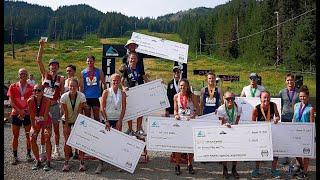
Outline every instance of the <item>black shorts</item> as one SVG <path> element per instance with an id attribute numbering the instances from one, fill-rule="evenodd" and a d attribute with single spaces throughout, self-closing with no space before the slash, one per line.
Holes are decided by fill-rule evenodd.
<path id="1" fill-rule="evenodd" d="M 96 107 L 100 107 L 100 102 L 98 98 L 86 98 L 86 103 L 88 107 L 92 108 Z"/>
<path id="2" fill-rule="evenodd" d="M 110 127 L 115 128 L 116 128 L 116 123 L 119 121 L 109 121 Z"/>
<path id="3" fill-rule="evenodd" d="M 67 123 L 70 128 L 72 128 L 74 125 L 74 123 Z M 66 122 L 64 121 L 62 121 L 62 123 L 64 126 Z"/>
<path id="4" fill-rule="evenodd" d="M 13 115 L 11 116 L 12 118 L 12 123 L 13 125 L 22 126 L 22 125 L 24 126 L 31 125 L 31 122 L 29 114 L 28 116 L 27 114 L 24 118 L 24 120 L 20 120 L 17 115 Z"/>

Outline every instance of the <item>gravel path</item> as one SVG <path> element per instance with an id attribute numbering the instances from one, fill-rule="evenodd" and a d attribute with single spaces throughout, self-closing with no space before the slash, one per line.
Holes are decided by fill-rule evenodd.
<path id="1" fill-rule="evenodd" d="M 148 152 L 149 156 L 149 163 L 139 163 L 136 168 L 134 175 L 125 171 L 120 172 L 118 168 L 106 163 L 105 163 L 104 168 L 101 174 L 97 175 L 94 172 L 98 162 L 97 160 L 89 160 L 85 162 L 87 169 L 85 172 L 78 172 L 79 164 L 78 160 L 70 160 L 71 168 L 70 172 L 62 172 L 63 161 L 53 161 L 52 164 L 53 170 L 46 172 L 41 169 L 36 171 L 31 170 L 32 164 L 25 161 L 26 149 L 24 133 L 24 129 L 20 128 L 20 134 L 18 152 L 18 158 L 20 159 L 20 163 L 15 166 L 11 165 L 12 154 L 11 147 L 11 140 L 12 136 L 10 123 L 4 123 L 4 179 L 178 179 L 222 179 L 222 166 L 218 163 L 194 163 L 194 168 L 197 174 L 191 175 L 186 172 L 186 165 L 182 165 L 181 168 L 182 173 L 179 177 L 174 174 L 174 164 L 170 164 L 170 153 L 158 152 Z M 254 162 L 239 162 L 237 168 L 241 178 L 242 179 L 251 179 L 250 176 L 251 171 L 254 166 Z M 268 172 L 271 166 L 271 162 L 265 162 L 261 164 L 261 169 L 264 175 L 260 179 L 270 179 L 271 175 Z M 309 175 L 309 179 L 316 179 L 316 163 L 314 158 L 309 162 L 311 162 Z M 282 175 L 282 179 L 284 179 L 287 168 L 287 166 L 279 165 L 278 167 Z M 63 147 L 64 140 L 61 134 L 60 147 Z M 231 163 L 229 163 L 229 174 L 231 170 Z M 125 126 L 123 130 L 127 130 Z"/>

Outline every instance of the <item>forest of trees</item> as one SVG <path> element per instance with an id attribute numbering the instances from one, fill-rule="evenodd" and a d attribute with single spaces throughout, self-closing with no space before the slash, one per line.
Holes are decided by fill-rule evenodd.
<path id="1" fill-rule="evenodd" d="M 87 5 L 81 5 L 63 6 L 54 11 L 50 8 L 36 5 L 32 5 L 24 2 L 4 2 L 4 37 L 5 43 L 9 43 L 11 38 L 10 33 L 12 28 L 15 43 L 23 43 L 29 40 L 37 38 L 41 35 L 46 35 L 53 39 L 80 39 L 89 33 L 96 34 L 100 37 L 118 37 L 123 35 L 127 32 L 133 31 L 137 29 L 147 29 L 153 32 L 174 33 L 178 33 L 182 39 L 184 43 L 189 44 L 190 51 L 196 51 L 205 54 L 213 54 L 230 59 L 245 59 L 249 62 L 263 61 L 261 64 L 273 65 L 277 58 L 277 17 L 275 12 L 278 12 L 279 22 L 278 51 L 280 62 L 289 68 L 308 67 L 315 64 L 316 58 L 315 54 L 316 50 L 316 0 L 310 0 L 232 0 L 225 4 L 212 8 L 197 8 L 184 11 L 159 17 L 155 19 L 146 18 L 128 17 L 120 13 L 113 12 L 103 13 Z"/>

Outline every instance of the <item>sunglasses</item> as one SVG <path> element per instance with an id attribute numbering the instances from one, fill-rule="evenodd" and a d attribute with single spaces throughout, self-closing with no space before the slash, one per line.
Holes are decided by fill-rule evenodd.
<path id="1" fill-rule="evenodd" d="M 25 73 L 19 73 L 20 76 L 24 75 L 22 76 L 27 76 L 29 74 Z"/>
<path id="2" fill-rule="evenodd" d="M 33 92 L 42 92 L 42 89 L 33 89 Z"/>
<path id="3" fill-rule="evenodd" d="M 234 101 L 235 99 L 235 97 L 229 97 L 225 98 L 227 101 Z"/>

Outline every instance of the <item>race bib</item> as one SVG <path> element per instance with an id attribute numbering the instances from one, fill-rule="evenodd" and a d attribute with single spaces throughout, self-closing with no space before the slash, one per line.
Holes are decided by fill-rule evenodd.
<path id="1" fill-rule="evenodd" d="M 44 96 L 50 98 L 51 100 L 54 96 L 55 91 L 54 88 L 48 87 L 47 86 L 44 90 Z"/>
<path id="2" fill-rule="evenodd" d="M 205 106 L 216 106 L 216 98 L 212 98 L 212 99 L 208 97 L 207 96 Z"/>
<path id="3" fill-rule="evenodd" d="M 87 86 L 91 86 L 99 84 L 97 82 L 97 78 L 95 75 L 92 79 L 91 81 L 89 77 L 86 77 Z"/>

